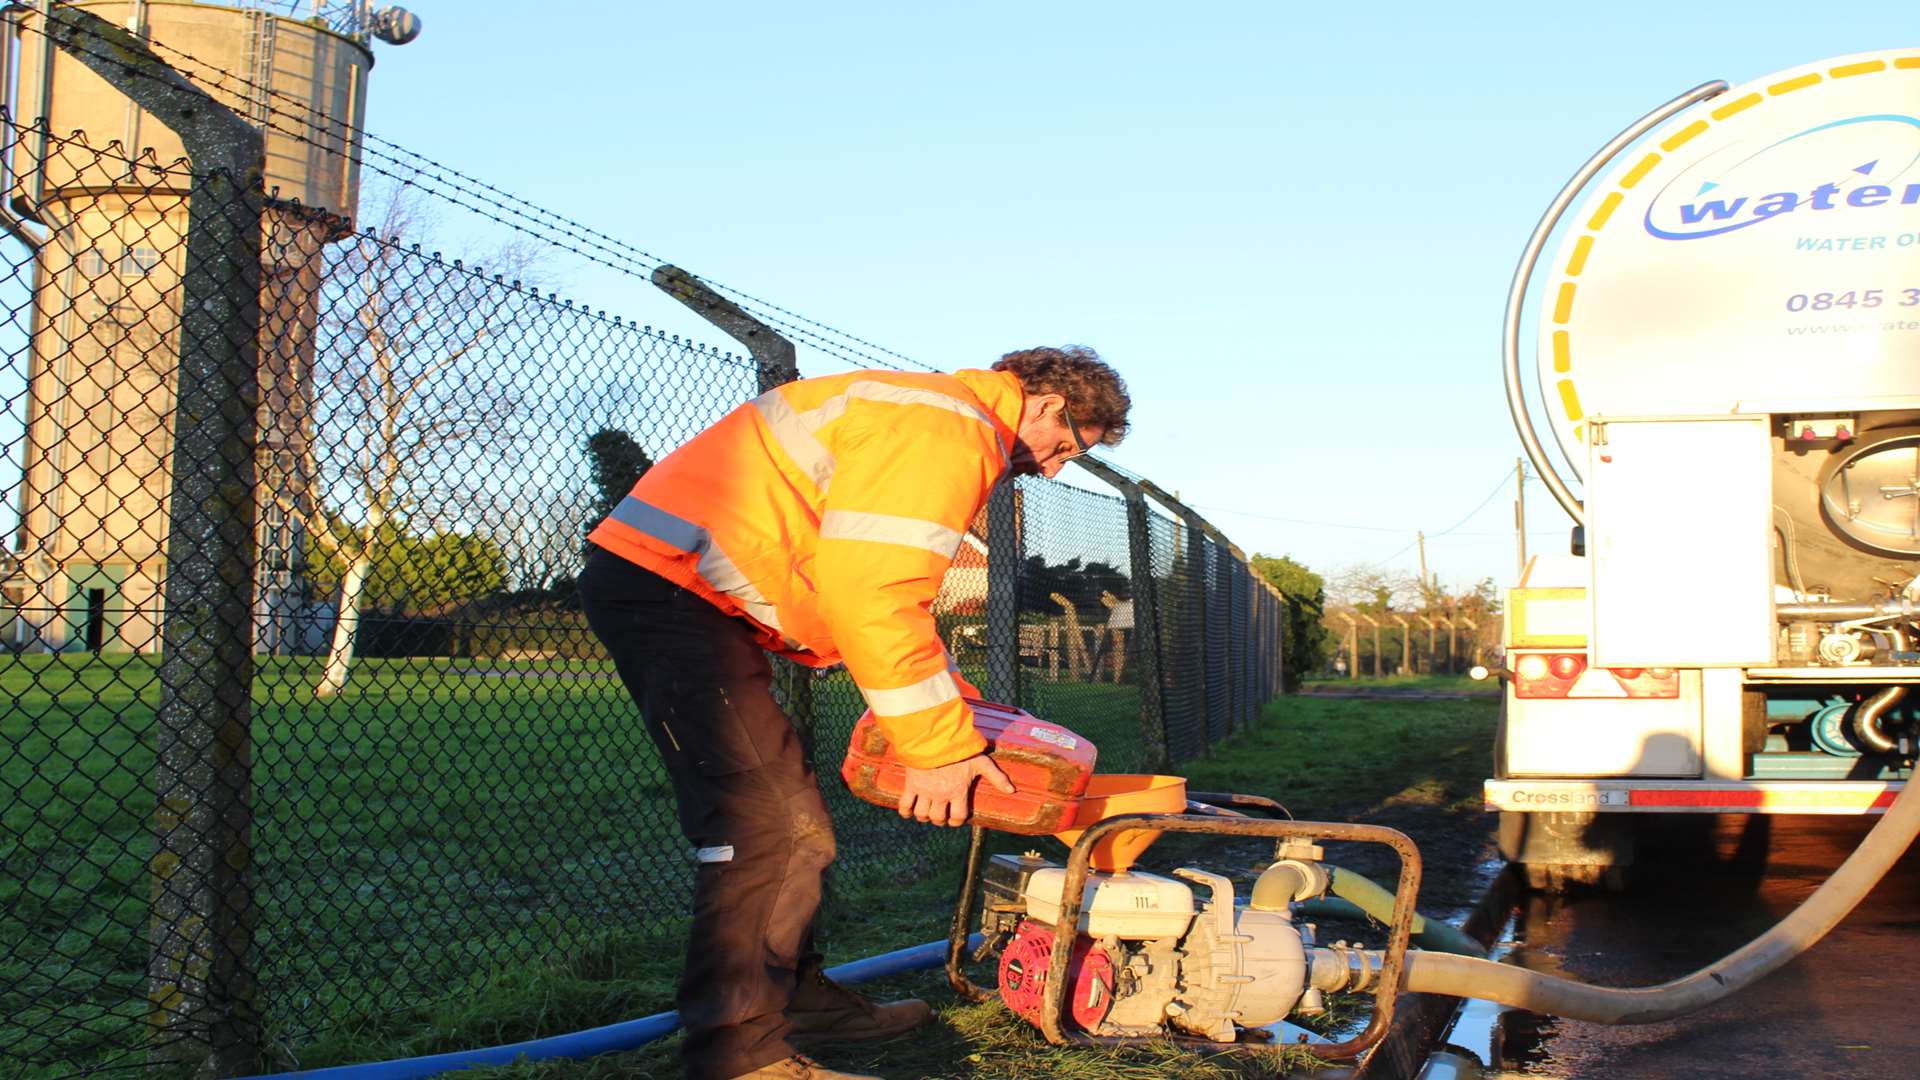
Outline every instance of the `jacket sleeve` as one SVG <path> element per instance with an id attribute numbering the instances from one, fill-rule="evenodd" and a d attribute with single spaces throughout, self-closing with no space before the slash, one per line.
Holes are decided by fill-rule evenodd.
<path id="1" fill-rule="evenodd" d="M 834 474 L 825 502 L 815 566 L 821 615 L 850 673 L 904 764 L 929 769 L 982 753 L 987 743 L 974 728 L 962 695 L 978 694 L 953 668 L 929 608 L 967 528 L 1003 470 L 1004 459 L 993 429 L 976 420 L 930 408 L 893 409 L 849 426 L 836 441 Z"/>

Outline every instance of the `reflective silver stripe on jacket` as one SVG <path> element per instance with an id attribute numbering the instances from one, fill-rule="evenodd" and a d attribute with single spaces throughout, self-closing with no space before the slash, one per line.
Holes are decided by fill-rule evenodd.
<path id="1" fill-rule="evenodd" d="M 696 572 L 709 587 L 736 600 L 750 617 L 778 633 L 783 633 L 777 610 L 719 547 L 704 528 L 630 495 L 623 498 L 610 515 L 613 519 L 685 553 L 697 556 Z M 789 647 L 799 644 L 788 639 Z"/>
<path id="2" fill-rule="evenodd" d="M 776 389 L 763 394 L 750 402 L 768 426 L 778 444 L 811 479 L 823 493 L 829 486 L 835 466 L 835 457 L 814 437 L 819 425 L 806 422 L 802 414 L 796 413 L 783 395 Z"/>
<path id="3" fill-rule="evenodd" d="M 903 716 L 941 705 L 960 698 L 961 693 L 951 674 L 945 670 L 905 687 L 886 689 L 859 688 L 875 716 L 890 717 Z"/>
<path id="4" fill-rule="evenodd" d="M 628 494 L 614 509 L 611 515 L 613 519 L 679 550 L 690 554 L 702 552 L 709 544 L 709 536 L 704 528 Z"/>
<path id="5" fill-rule="evenodd" d="M 855 398 L 911 405 L 922 405 L 942 409 L 977 421 L 992 429 L 992 420 L 980 408 L 957 397 L 936 391 L 873 380 L 860 380 L 849 384 L 843 392 L 818 406 L 798 415 L 809 431 L 816 431 L 844 413 L 849 400 Z"/>
<path id="6" fill-rule="evenodd" d="M 835 457 L 820 442 L 815 433 L 844 413 L 850 400 L 861 399 L 938 408 L 977 421 L 989 429 L 1003 468 L 1008 465 L 1007 452 L 993 428 L 992 419 L 980 408 L 957 397 L 941 392 L 863 379 L 849 384 L 844 391 L 812 409 L 797 413 L 780 389 L 768 391 L 751 401 L 779 445 L 824 494 L 830 484 L 836 465 Z"/>
<path id="7" fill-rule="evenodd" d="M 864 511 L 830 510 L 821 518 L 820 539 L 839 539 L 894 544 L 928 551 L 947 559 L 954 557 L 963 538 L 962 532 L 933 521 L 896 515 Z"/>

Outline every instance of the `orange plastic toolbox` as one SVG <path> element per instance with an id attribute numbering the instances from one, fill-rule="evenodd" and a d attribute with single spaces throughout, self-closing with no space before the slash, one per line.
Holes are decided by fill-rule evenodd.
<path id="1" fill-rule="evenodd" d="M 988 741 L 988 755 L 1017 788 L 1009 795 L 981 782 L 974 786 L 971 822 L 1007 832 L 1038 835 L 1054 833 L 1071 827 L 1095 766 L 1097 750 L 1093 743 L 1064 727 L 1038 719 L 1018 708 L 968 699 L 976 728 Z M 904 784 L 904 769 L 874 715 L 868 711 L 856 724 L 841 774 L 849 789 L 862 799 L 883 806 L 896 807 Z"/>

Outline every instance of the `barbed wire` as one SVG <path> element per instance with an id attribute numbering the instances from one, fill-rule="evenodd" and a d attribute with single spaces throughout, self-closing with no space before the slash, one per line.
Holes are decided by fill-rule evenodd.
<path id="1" fill-rule="evenodd" d="M 229 81 L 299 105 L 303 115 L 264 102 L 268 116 L 255 122 L 314 149 L 376 173 L 403 187 L 412 187 L 517 232 L 627 276 L 650 281 L 651 270 L 666 263 L 661 258 L 420 155 L 268 87 L 163 42 L 146 38 L 144 43 L 183 59 L 211 75 L 216 88 L 240 96 Z M 800 341 L 854 367 L 897 367 L 882 354 L 927 371 L 941 370 L 725 284 L 703 278 L 703 282 L 734 297 L 741 306 Z M 362 146 L 362 156 L 357 161 L 350 151 L 313 138 L 311 118 L 316 116 L 339 128 L 396 148 L 419 160 L 469 183 L 531 207 L 546 219 L 523 212 L 511 203 L 466 188 L 440 174 L 428 174 L 392 154 Z M 167 86 L 165 80 L 126 62 L 112 50 L 78 49 L 132 75 Z M 19 29 L 51 38 L 42 27 L 21 23 Z M 364 160 L 370 155 L 406 173 Z M 295 122 L 297 127 L 274 123 L 274 116 Z M 99 37 L 81 28 L 76 33 L 95 40 Z M 489 210 L 461 198 L 462 194 L 493 209 Z M 867 347 L 882 355 L 863 351 Z"/>
<path id="2" fill-rule="evenodd" d="M 274 113 L 312 127 L 313 118 L 401 154 L 362 149 L 399 167 L 436 170 L 426 175 L 436 183 L 459 190 L 505 214 L 556 230 L 585 245 L 607 253 L 603 259 L 562 244 L 577 253 L 625 274 L 642 277 L 670 261 L 614 236 L 544 207 L 390 140 L 348 120 L 334 117 L 314 104 L 221 67 L 173 45 L 149 37 L 146 42 L 157 51 L 176 56 L 218 76 L 224 89 L 228 80 L 300 109 L 298 115 L 248 95 Z M 847 359 L 855 357 L 888 366 L 880 355 L 933 372 L 940 369 L 725 283 L 704 277 L 700 280 L 762 314 L 775 313 L 780 317 L 766 320 L 795 331 L 818 347 Z M 348 158 L 352 155 L 278 126 L 274 129 L 327 152 Z M 854 345 L 828 344 L 821 335 L 831 335 Z M 861 354 L 860 349 L 868 349 L 879 355 Z M 813 332 L 799 330 L 799 326 L 811 327 Z"/>

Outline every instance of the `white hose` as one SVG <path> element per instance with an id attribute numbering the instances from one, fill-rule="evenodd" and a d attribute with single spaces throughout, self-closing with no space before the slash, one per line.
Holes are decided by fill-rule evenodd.
<path id="1" fill-rule="evenodd" d="M 1439 952 L 1410 951 L 1407 955 L 1403 989 L 1488 1000 L 1544 1014 L 1608 1024 L 1652 1023 L 1698 1011 L 1765 977 L 1814 944 L 1850 913 L 1908 848 L 1920 830 L 1920 783 L 1909 782 L 1882 818 L 1845 862 L 1801 905 L 1764 934 L 1718 962 L 1680 978 L 1654 986 L 1634 988 L 1600 987 L 1495 962 Z"/>

